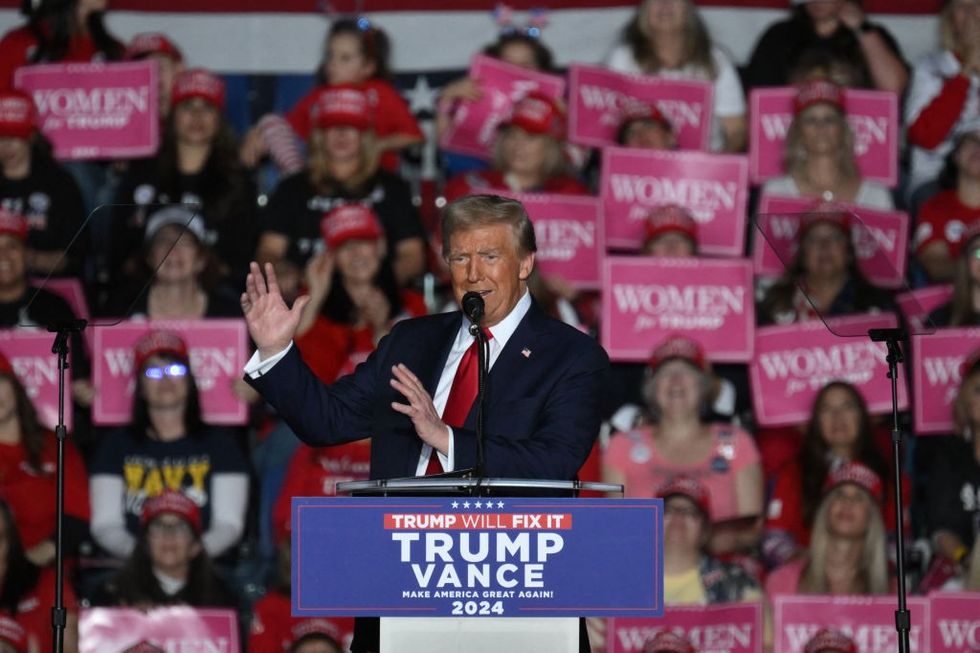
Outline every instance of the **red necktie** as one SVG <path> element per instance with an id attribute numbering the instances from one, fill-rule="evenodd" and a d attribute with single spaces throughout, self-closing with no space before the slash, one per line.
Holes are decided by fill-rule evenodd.
<path id="1" fill-rule="evenodd" d="M 478 394 L 478 342 L 476 338 L 464 354 L 457 369 L 441 419 L 450 427 L 462 427 Z M 443 468 L 438 456 L 437 450 L 433 447 L 425 472 L 425 476 L 443 473 Z M 494 338 L 489 330 L 484 327 L 483 331 L 488 341 Z"/>

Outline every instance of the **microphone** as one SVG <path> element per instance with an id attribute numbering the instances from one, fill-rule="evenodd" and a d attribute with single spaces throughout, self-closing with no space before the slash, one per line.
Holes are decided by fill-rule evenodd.
<path id="1" fill-rule="evenodd" d="M 479 325 L 485 313 L 485 305 L 484 300 L 481 294 L 474 291 L 466 292 L 461 301 L 461 307 L 464 314 L 474 325 Z"/>

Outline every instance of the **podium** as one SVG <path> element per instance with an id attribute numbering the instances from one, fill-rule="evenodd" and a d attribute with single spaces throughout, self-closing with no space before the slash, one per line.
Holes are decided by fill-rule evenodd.
<path id="1" fill-rule="evenodd" d="M 380 652 L 387 653 L 524 650 L 560 653 L 578 652 L 582 616 L 658 616 L 662 614 L 662 502 L 658 499 L 578 499 L 579 491 L 622 492 L 620 485 L 548 480 L 422 477 L 341 483 L 337 490 L 354 496 L 293 499 L 293 616 L 380 616 Z"/>

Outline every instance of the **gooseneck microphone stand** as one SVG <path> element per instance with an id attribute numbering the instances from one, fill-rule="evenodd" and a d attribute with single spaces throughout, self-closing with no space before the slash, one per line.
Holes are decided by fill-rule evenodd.
<path id="1" fill-rule="evenodd" d="M 485 476 L 484 421 L 485 394 L 489 360 L 489 341 L 480 325 L 484 316 L 485 308 L 483 297 L 478 292 L 467 292 L 463 297 L 461 304 L 463 312 L 471 322 L 469 332 L 476 338 L 478 359 L 478 382 L 476 428 L 477 459 L 474 471 L 477 482 L 474 492 L 478 494 L 480 490 L 480 483 Z"/>
<path id="2" fill-rule="evenodd" d="M 67 619 L 67 613 L 64 603 L 64 571 L 63 538 L 64 504 L 64 452 L 67 435 L 65 420 L 66 372 L 69 366 L 70 335 L 82 332 L 87 324 L 86 320 L 75 319 L 48 326 L 46 330 L 56 334 L 52 350 L 58 360 L 58 420 L 55 431 L 57 446 L 56 498 L 56 528 L 55 535 L 56 557 L 55 567 L 56 573 L 55 604 L 52 609 L 53 649 L 55 653 L 64 653 L 64 636 Z"/>
<path id="3" fill-rule="evenodd" d="M 902 462 L 902 447 L 903 437 L 899 426 L 898 415 L 898 364 L 904 361 L 900 343 L 905 337 L 905 332 L 899 328 L 869 329 L 868 334 L 872 341 L 885 343 L 887 350 L 886 362 L 889 368 L 888 374 L 891 384 L 892 410 L 892 453 L 894 470 L 895 526 L 896 558 L 898 579 L 897 587 L 898 607 L 895 613 L 895 619 L 900 653 L 909 653 L 911 620 L 906 600 L 906 576 L 903 531 Z"/>

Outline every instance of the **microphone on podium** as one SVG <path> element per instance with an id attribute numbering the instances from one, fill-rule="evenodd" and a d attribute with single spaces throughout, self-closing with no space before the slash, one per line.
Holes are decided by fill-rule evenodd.
<path id="1" fill-rule="evenodd" d="M 470 332 L 472 335 L 476 335 L 485 312 L 485 303 L 481 294 L 474 291 L 470 291 L 465 293 L 461 301 L 461 307 L 464 314 L 471 321 Z"/>

